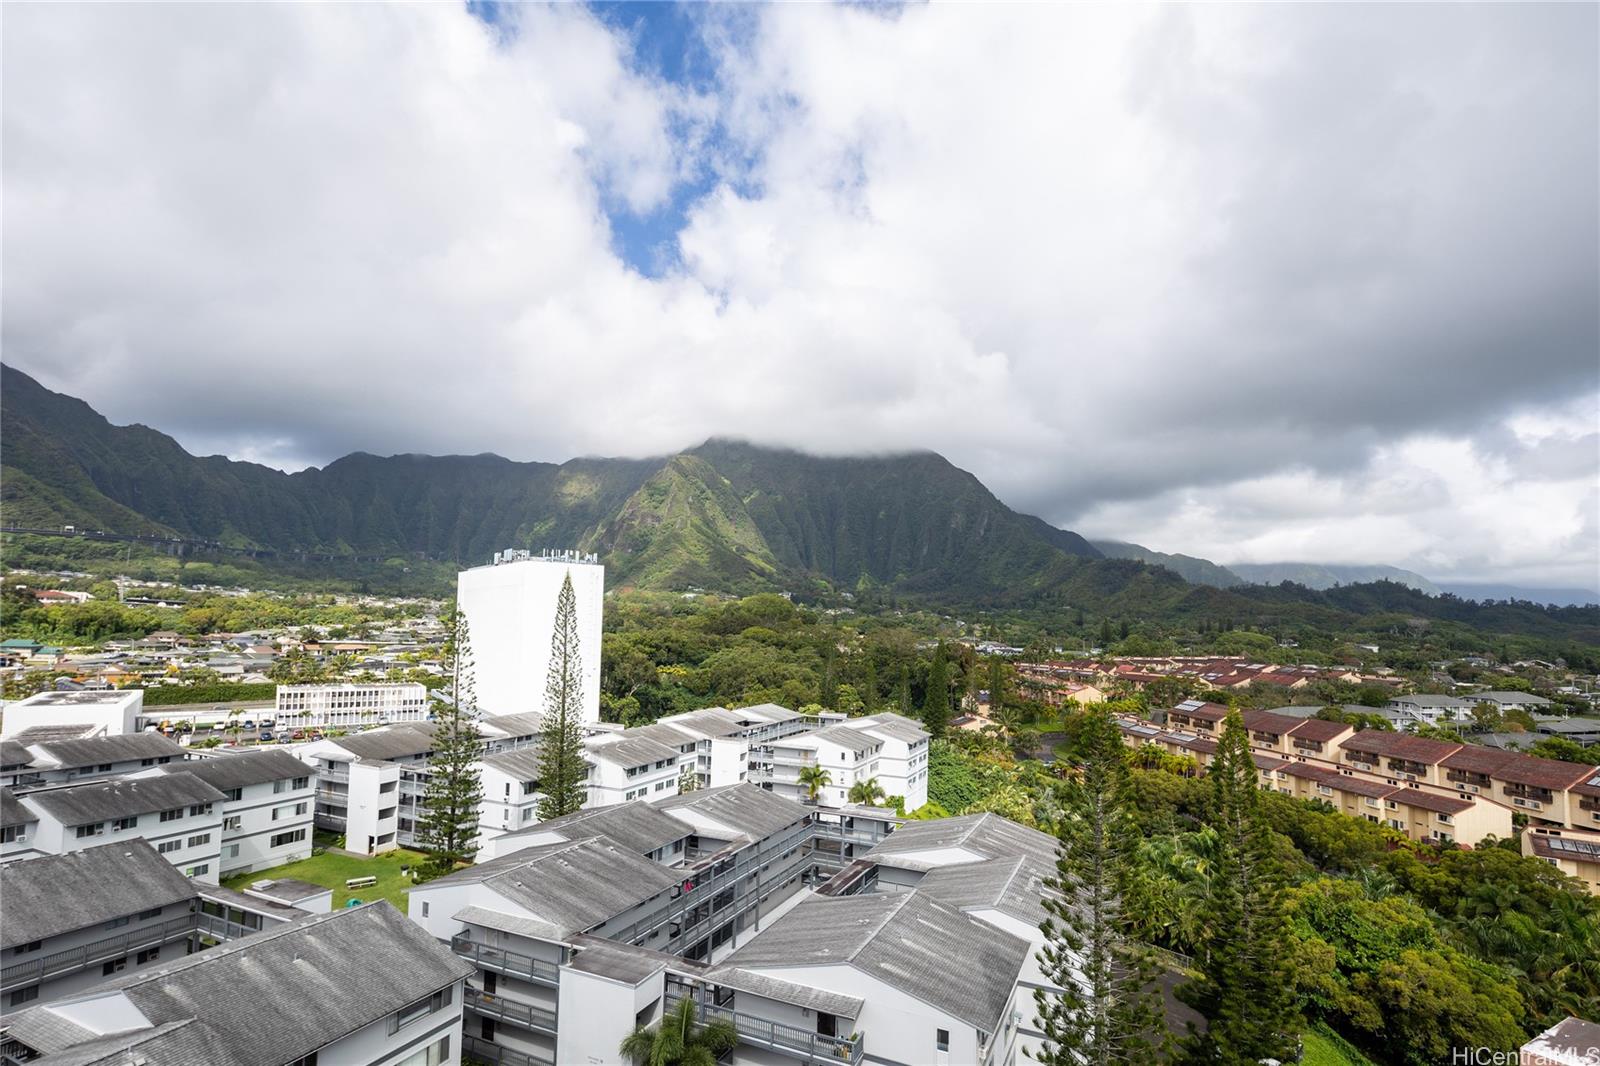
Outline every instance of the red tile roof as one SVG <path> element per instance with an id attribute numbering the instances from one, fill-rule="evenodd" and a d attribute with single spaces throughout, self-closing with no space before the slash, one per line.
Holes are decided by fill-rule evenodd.
<path id="1" fill-rule="evenodd" d="M 1302 720 L 1298 726 L 1291 731 L 1291 735 L 1297 738 L 1326 742 L 1338 737 L 1351 728 L 1345 723 L 1312 718 Z"/>
<path id="2" fill-rule="evenodd" d="M 1425 764 L 1437 764 L 1453 753 L 1461 749 L 1463 745 L 1451 742 L 1445 742 L 1403 733 L 1380 730 L 1364 730 L 1341 742 L 1340 747 L 1346 751 L 1398 758 Z"/>
<path id="3" fill-rule="evenodd" d="M 1471 800 L 1426 792 L 1413 788 L 1402 788 L 1391 794 L 1388 798 L 1415 808 L 1440 813 L 1454 815 L 1472 808 L 1475 803 Z"/>

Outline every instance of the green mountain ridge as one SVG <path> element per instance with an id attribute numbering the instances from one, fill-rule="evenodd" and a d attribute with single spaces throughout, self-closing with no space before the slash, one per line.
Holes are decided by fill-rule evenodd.
<path id="1" fill-rule="evenodd" d="M 1229 588 L 1250 583 L 1230 569 L 1206 559 L 1180 554 L 1163 553 L 1134 543 L 1094 539 L 1091 544 L 1109 558 L 1130 559 L 1165 567 L 1192 583 L 1218 588 Z"/>
<path id="2" fill-rule="evenodd" d="M 1451 596 L 1431 597 L 1390 581 L 1317 590 L 1293 585 L 1219 587 L 1231 574 L 1205 560 L 1148 551 L 1137 545 L 1106 544 L 1104 553 L 1076 534 L 1011 510 L 971 475 L 931 452 L 869 457 L 822 457 L 716 438 L 678 455 L 644 459 L 579 458 L 560 464 L 514 461 L 499 456 L 353 455 L 293 474 L 221 457 L 192 457 L 172 438 L 142 425 L 115 427 L 82 401 L 52 392 L 17 370 L 0 364 L 0 503 L 8 524 L 143 533 L 275 550 L 286 574 L 296 552 L 429 561 L 443 579 L 450 564 L 479 564 L 502 548 L 578 547 L 601 554 L 611 586 L 659 590 L 853 592 L 948 610 L 1087 611 L 1091 618 L 1217 624 L 1392 631 L 1394 627 L 1451 623 L 1491 632 L 1600 645 L 1600 608 L 1540 608 L 1525 604 L 1477 604 Z M 29 549 L 42 564 L 49 560 L 49 546 Z"/>

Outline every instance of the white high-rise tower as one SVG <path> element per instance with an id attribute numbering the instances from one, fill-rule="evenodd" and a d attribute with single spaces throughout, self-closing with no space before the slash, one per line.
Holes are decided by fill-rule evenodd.
<path id="1" fill-rule="evenodd" d="M 549 666 L 553 625 L 560 590 L 565 576 L 572 575 L 580 640 L 583 721 L 599 721 L 599 707 L 604 571 L 596 556 L 572 551 L 533 553 L 514 549 L 496 553 L 492 564 L 472 568 L 458 573 L 458 606 L 468 621 L 474 667 L 473 678 L 478 710 L 486 716 L 542 711 Z"/>

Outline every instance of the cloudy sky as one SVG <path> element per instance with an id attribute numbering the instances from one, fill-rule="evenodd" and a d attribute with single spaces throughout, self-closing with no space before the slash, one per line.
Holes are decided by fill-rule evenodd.
<path id="1" fill-rule="evenodd" d="M 1227 561 L 1387 562 L 1445 579 L 1600 585 L 1600 141 L 1600 7 L 1560 6 L 1001 6 L 828 6 L 10 5 L 3 35 L 4 359 L 120 421 L 153 424 L 190 448 L 294 469 L 354 451 L 497 452 L 519 459 L 660 454 L 721 434 L 833 453 L 931 448 L 975 472 L 1008 503 L 1079 531 Z"/>

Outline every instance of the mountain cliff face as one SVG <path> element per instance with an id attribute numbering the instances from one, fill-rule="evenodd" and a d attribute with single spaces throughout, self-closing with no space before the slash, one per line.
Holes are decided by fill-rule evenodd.
<path id="1" fill-rule="evenodd" d="M 579 546 L 603 554 L 615 583 L 665 588 L 697 586 L 745 590 L 813 576 L 847 589 L 865 582 L 916 592 L 990 595 L 1026 587 L 1068 559 L 1099 556 L 1083 538 L 1007 508 L 972 476 L 931 453 L 860 459 L 828 459 L 719 439 L 677 456 L 654 459 L 577 459 L 561 464 L 515 462 L 498 456 L 349 455 L 321 468 L 290 474 L 224 457 L 192 457 L 170 437 L 143 426 L 114 427 L 84 402 L 51 392 L 18 370 L 0 367 L 0 433 L 3 437 L 3 498 L 7 523 L 163 534 L 287 552 L 420 554 L 460 562 L 477 562 L 503 547 Z"/>

